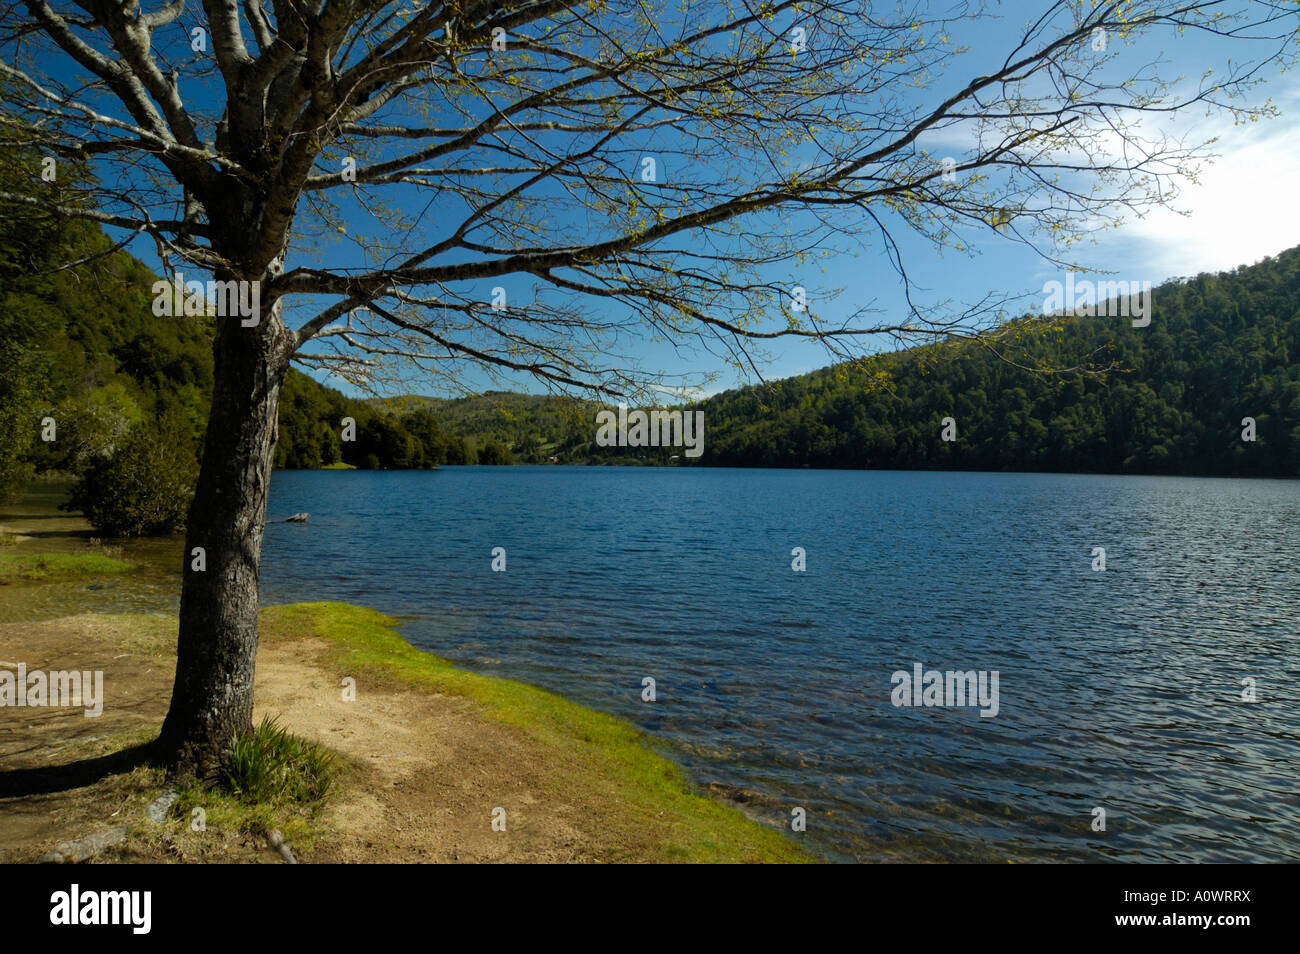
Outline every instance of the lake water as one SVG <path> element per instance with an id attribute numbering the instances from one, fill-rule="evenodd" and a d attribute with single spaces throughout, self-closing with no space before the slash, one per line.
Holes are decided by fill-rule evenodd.
<path id="1" fill-rule="evenodd" d="M 365 604 L 403 618 L 406 639 L 474 670 L 528 681 L 638 724 L 697 781 L 739 797 L 746 811 L 779 824 L 803 807 L 808 830 L 795 836 L 836 859 L 1246 861 L 1300 860 L 1300 482 L 1056 475 L 657 468 L 469 467 L 427 472 L 276 472 L 268 520 L 310 510 L 309 525 L 269 523 L 263 550 L 263 603 L 327 599 Z M 985 719 L 977 707 L 894 706 L 892 673 L 924 669 L 998 672 L 998 712 Z M 491 570 L 495 546 L 505 548 L 506 571 Z M 792 570 L 794 547 L 806 550 L 806 572 Z M 656 701 L 642 701 L 645 677 L 655 679 Z M 1246 678 L 1253 677 L 1258 702 L 1243 702 Z M 1105 547 L 1106 569 L 1094 571 L 1094 547 Z M 1096 808 L 1105 809 L 1105 831 L 1093 831 Z"/>

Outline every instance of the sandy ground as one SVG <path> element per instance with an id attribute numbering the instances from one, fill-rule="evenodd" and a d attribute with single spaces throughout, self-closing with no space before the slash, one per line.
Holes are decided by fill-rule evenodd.
<path id="1" fill-rule="evenodd" d="M 302 649 L 311 650 L 310 643 L 294 643 L 293 655 L 272 645 L 259 658 L 257 685 L 261 711 L 277 714 L 300 735 L 316 739 L 349 757 L 360 769 L 329 814 L 336 835 L 312 854 L 319 861 L 581 861 L 594 859 L 604 846 L 581 829 L 586 809 L 565 797 L 563 770 L 547 766 L 537 756 L 537 746 L 518 729 L 481 718 L 468 701 L 409 690 L 362 687 L 355 702 L 343 702 L 337 678 L 302 660 Z M 492 812 L 505 807 L 506 832 L 492 831 Z"/>
<path id="2" fill-rule="evenodd" d="M 338 677 L 314 661 L 325 642 L 303 640 L 280 644 L 263 642 L 257 666 L 255 721 L 271 713 L 295 733 L 325 743 L 351 763 L 325 813 L 325 837 L 299 856 L 306 862 L 515 861 L 564 862 L 608 859 L 619 855 L 616 840 L 626 843 L 626 825 L 603 824 L 601 800 L 571 793 L 565 765 L 554 765 L 521 730 L 480 716 L 471 701 L 393 686 L 360 686 L 355 702 L 343 702 Z M 140 617 L 84 615 L 35 623 L 0 624 L 0 663 L 26 662 L 28 669 L 104 670 L 107 705 L 96 719 L 66 708 L 0 708 L 0 862 L 32 861 L 58 843 L 139 819 L 144 805 L 158 791 L 159 775 L 152 769 L 106 774 L 85 761 L 151 738 L 164 717 L 173 671 L 168 620 L 159 616 L 154 633 L 140 634 Z M 159 842 L 111 850 L 103 860 L 275 861 L 262 839 L 213 838 L 196 858 L 192 849 Z M 492 812 L 498 806 L 506 809 L 506 832 L 492 831 Z M 46 777 L 60 766 L 70 766 L 54 785 Z M 71 777 L 76 771 L 104 778 Z"/>

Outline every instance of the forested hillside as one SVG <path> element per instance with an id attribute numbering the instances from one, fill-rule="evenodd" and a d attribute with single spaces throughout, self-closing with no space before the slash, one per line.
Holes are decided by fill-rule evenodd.
<path id="1" fill-rule="evenodd" d="M 1003 358 L 977 343 L 950 342 L 881 357 L 863 367 L 839 366 L 779 382 L 768 388 L 749 388 L 718 395 L 705 402 L 708 452 L 695 463 L 703 465 L 844 467 L 1296 476 L 1300 471 L 1300 248 L 1230 273 L 1166 283 L 1154 290 L 1151 325 L 1135 329 L 1127 318 L 1078 317 L 1056 322 L 1024 322 L 1022 339 L 1002 347 Z M 1104 376 L 1034 374 L 1009 364 L 1003 357 L 1032 366 L 1070 367 L 1084 360 L 1099 367 L 1117 366 Z M 957 441 L 940 440 L 944 417 L 956 420 Z M 1242 419 L 1255 419 L 1257 440 L 1244 442 Z M 888 386 L 874 384 L 883 372 Z"/>
<path id="2" fill-rule="evenodd" d="M 569 462 L 584 460 L 598 449 L 593 444 L 595 413 L 603 406 L 596 402 L 559 396 L 488 391 L 481 394 L 447 399 L 411 396 L 374 403 L 393 411 L 423 410 L 432 414 L 446 431 L 466 436 L 479 443 L 492 441 L 510 449 L 515 460 L 523 462 L 547 462 L 553 457 Z"/>
<path id="3" fill-rule="evenodd" d="M 131 428 L 166 419 L 186 442 L 200 437 L 206 418 L 206 402 L 212 386 L 211 329 L 205 318 L 161 322 L 152 315 L 150 286 L 156 277 L 139 261 L 115 248 L 97 227 L 53 217 L 43 205 L 9 210 L 0 222 L 0 446 L 0 494 L 36 471 L 59 470 L 77 472 L 96 456 L 109 453 Z M 32 188 L 27 162 L 13 161 L 0 169 L 0 185 L 15 192 Z M 49 184 L 56 201 L 61 201 L 58 184 Z"/>

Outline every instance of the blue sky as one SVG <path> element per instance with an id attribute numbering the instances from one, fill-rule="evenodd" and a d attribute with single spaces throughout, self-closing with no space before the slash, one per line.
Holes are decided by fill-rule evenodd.
<path id="1" fill-rule="evenodd" d="M 1201 141 L 1217 137 L 1216 157 L 1202 169 L 1197 182 L 1184 182 L 1172 208 L 1118 218 L 1092 243 L 1073 249 L 1072 258 L 1118 279 L 1159 281 L 1248 264 L 1300 243 L 1300 122 L 1300 93 L 1292 77 L 1271 74 L 1250 101 L 1271 97 L 1283 114 L 1282 119 L 1234 126 L 1230 118 L 1198 111 L 1150 120 L 1150 134 L 1166 133 Z M 894 232 L 920 302 L 973 302 L 988 294 L 1023 294 L 1026 309 L 1036 307 L 1044 281 L 1063 277 L 1062 270 L 1019 243 L 984 229 L 962 235 L 969 252 L 938 251 L 927 241 L 902 230 Z M 770 277 L 787 282 L 840 287 L 839 296 L 814 302 L 820 317 L 832 320 L 870 303 L 886 317 L 903 314 L 902 286 L 874 232 L 866 232 L 859 248 L 832 260 L 809 281 L 793 271 L 769 270 Z M 999 18 L 964 27 L 956 39 L 970 50 L 949 66 L 921 96 L 934 97 L 1001 62 L 1018 27 L 1044 9 L 1044 4 L 1018 1 L 992 4 Z M 1221 69 L 1229 57 L 1248 59 L 1260 51 L 1190 33 L 1175 42 L 1141 40 L 1122 51 L 1116 67 L 1127 69 L 1160 59 L 1167 74 L 1198 76 L 1207 63 Z M 722 372 L 708 392 L 749 383 L 704 350 L 684 351 L 669 344 L 645 341 L 634 344 L 635 358 L 646 367 L 689 376 Z M 820 344 L 790 340 L 768 345 L 764 375 L 772 380 L 826 366 L 832 360 Z M 962 140 L 933 137 L 922 144 L 934 155 L 962 156 Z M 470 370 L 458 383 L 471 390 L 504 386 Z M 532 277 L 501 280 L 513 298 L 526 293 Z M 349 234 L 368 231 L 366 221 L 344 207 Z M 131 250 L 157 268 L 158 263 L 151 245 L 137 240 Z M 503 385 L 519 390 L 541 390 L 530 378 L 516 378 Z M 356 263 L 341 246 L 326 253 L 326 261 Z M 402 193 L 404 202 L 425 202 L 413 188 Z M 306 302 L 291 324 L 312 314 Z M 327 380 L 345 391 L 356 392 L 345 381 Z M 440 394 L 440 388 L 413 386 L 413 390 Z M 817 44 L 815 31 L 807 42 Z"/>

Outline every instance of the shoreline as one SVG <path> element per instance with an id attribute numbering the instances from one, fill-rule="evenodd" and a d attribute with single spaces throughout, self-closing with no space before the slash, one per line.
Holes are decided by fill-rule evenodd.
<path id="1" fill-rule="evenodd" d="M 321 817 L 282 821 L 302 862 L 808 862 L 820 860 L 788 836 L 701 792 L 676 764 L 649 749 L 641 732 L 629 724 L 525 683 L 470 672 L 404 641 L 394 628 L 398 621 L 370 609 L 342 603 L 298 603 L 262 608 L 254 723 L 271 714 L 287 729 L 335 750 L 346 768 Z M 30 668 L 103 669 L 106 690 L 103 716 L 84 719 L 80 710 L 31 709 L 0 724 L 0 862 L 32 861 L 61 842 L 106 830 L 140 813 L 164 786 L 160 771 L 144 766 L 52 791 L 22 791 L 24 770 L 67 771 L 151 739 L 165 712 L 174 670 L 175 619 L 167 614 L 85 614 L 0 626 L 7 661 L 25 660 Z M 191 832 L 184 818 L 170 817 L 161 826 L 135 822 L 127 840 L 96 859 L 108 862 L 273 862 L 277 859 L 259 839 L 223 826 L 223 815 L 214 807 L 205 832 Z M 348 675 L 355 681 L 355 699 L 345 702 L 341 684 Z M 505 831 L 493 830 L 497 816 L 505 819 Z"/>
<path id="2" fill-rule="evenodd" d="M 654 750 L 642 732 L 628 723 L 526 683 L 471 671 L 408 643 L 396 629 L 400 621 L 369 608 L 340 603 L 298 603 L 262 607 L 254 719 L 277 714 L 286 728 L 333 748 L 346 764 L 341 793 L 319 822 L 299 824 L 296 852 L 305 860 L 344 860 L 821 861 L 782 831 L 747 816 L 731 802 L 690 781 L 678 765 Z M 0 708 L 0 861 L 30 860 L 59 842 L 109 828 L 156 796 L 164 783 L 160 772 L 144 767 L 63 791 L 14 795 L 15 778 L 103 757 L 152 739 L 166 713 L 175 667 L 176 612 L 120 600 L 119 582 L 165 589 L 169 575 L 160 554 L 176 549 L 169 538 L 104 545 L 81 516 L 52 509 L 65 487 L 36 484 L 5 510 L 0 589 L 7 611 L 0 614 L 0 658 L 35 669 L 104 670 L 104 715 L 88 719 L 64 709 Z M 104 861 L 279 860 L 235 847 L 239 840 L 195 838 L 174 818 L 163 833 L 137 830 L 129 846 L 109 851 Z M 369 842 L 331 849 L 329 838 L 367 830 Z M 346 674 L 357 680 L 356 703 L 342 703 L 339 683 Z M 507 808 L 507 832 L 491 832 L 490 808 Z M 440 801 L 455 821 L 431 823 Z M 386 831 L 382 822 L 395 812 L 404 818 Z M 404 854 L 400 832 L 414 833 Z M 476 800 L 498 794 L 486 811 Z M 512 792 L 520 799 L 513 814 L 507 803 Z"/>

